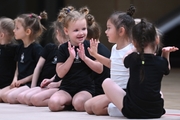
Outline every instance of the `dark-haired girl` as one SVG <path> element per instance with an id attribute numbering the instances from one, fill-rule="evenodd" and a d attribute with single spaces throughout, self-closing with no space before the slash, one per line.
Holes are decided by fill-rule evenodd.
<path id="1" fill-rule="evenodd" d="M 132 43 L 131 36 L 131 32 L 132 28 L 135 24 L 135 22 L 132 16 L 135 11 L 135 7 L 131 5 L 127 12 L 121 12 L 117 11 L 111 15 L 107 22 L 107 29 L 105 32 L 107 36 L 110 43 L 114 43 L 114 45 L 111 50 L 111 54 L 110 59 L 105 57 L 97 53 L 98 42 L 93 40 L 90 40 L 90 48 L 88 49 L 90 54 L 104 65 L 109 68 L 110 68 L 110 77 L 116 84 L 124 89 L 126 89 L 127 82 L 129 77 L 129 71 L 128 69 L 124 67 L 123 61 L 124 55 L 134 50 L 134 47 Z M 107 115 L 108 113 L 107 109 L 110 102 L 112 102 L 106 97 L 107 96 L 103 94 L 101 95 L 95 96 L 95 97 L 89 100 L 85 103 L 85 108 L 87 113 L 90 114 L 103 115 Z"/>
<path id="2" fill-rule="evenodd" d="M 124 59 L 124 64 L 126 68 L 129 68 L 130 72 L 130 76 L 128 82 L 126 92 L 120 87 L 110 79 L 108 78 L 104 81 L 102 85 L 106 95 L 111 102 L 115 104 L 117 108 L 121 111 L 124 116 L 128 118 L 144 119 L 149 118 L 160 118 L 165 112 L 164 105 L 164 101 L 162 97 L 160 92 L 161 88 L 161 83 L 163 76 L 169 74 L 169 53 L 175 51 L 179 49 L 175 47 L 166 47 L 162 49 L 162 57 L 154 55 L 159 44 L 159 39 L 155 28 L 153 24 L 146 21 L 142 18 L 141 22 L 134 26 L 132 30 L 133 43 L 137 51 L 130 54 Z"/>

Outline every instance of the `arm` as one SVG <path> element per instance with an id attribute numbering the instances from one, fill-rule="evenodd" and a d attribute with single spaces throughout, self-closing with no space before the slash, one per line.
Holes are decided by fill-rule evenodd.
<path id="1" fill-rule="evenodd" d="M 30 75 L 22 79 L 17 81 L 16 83 L 16 87 L 18 87 L 23 84 L 27 84 L 26 83 L 31 81 L 32 80 L 32 76 L 34 75 Z"/>
<path id="2" fill-rule="evenodd" d="M 16 68 L 13 80 L 10 86 L 10 88 L 12 88 L 16 87 L 17 77 L 18 79 L 17 75 L 18 77 L 18 66 L 17 68 L 18 64 L 17 62 L 16 64 Z"/>
<path id="3" fill-rule="evenodd" d="M 54 81 L 56 75 L 55 75 L 50 79 L 45 79 L 42 81 L 40 86 L 43 88 L 50 84 L 50 83 Z"/>
<path id="4" fill-rule="evenodd" d="M 79 57 L 86 63 L 89 67 L 90 68 L 97 73 L 100 73 L 98 74 L 102 73 L 103 69 L 103 66 L 100 62 L 92 60 L 85 55 L 84 50 L 84 46 L 81 42 L 79 45 L 79 49 L 77 49 Z"/>
<path id="5" fill-rule="evenodd" d="M 57 63 L 56 68 L 56 72 L 60 78 L 62 78 L 66 75 L 73 63 L 75 56 L 76 55 L 74 50 L 74 46 L 72 47 L 71 48 L 71 44 L 72 43 L 68 42 L 68 50 L 70 55 L 69 56 L 67 60 L 63 63 Z"/>
<path id="6" fill-rule="evenodd" d="M 58 88 L 60 86 L 61 82 L 61 80 L 58 82 L 52 82 L 46 87 L 49 88 Z"/>
<path id="7" fill-rule="evenodd" d="M 33 74 L 31 86 L 31 88 L 36 86 L 38 79 L 44 64 L 45 63 L 45 59 L 42 57 L 40 57 L 37 64 Z"/>
<path id="8" fill-rule="evenodd" d="M 161 56 L 167 59 L 168 63 L 169 71 L 171 69 L 170 62 L 169 58 L 170 52 L 174 52 L 178 50 L 179 50 L 179 48 L 172 46 L 174 47 L 163 47 L 162 50 L 162 55 Z"/>
<path id="9" fill-rule="evenodd" d="M 110 59 L 103 56 L 97 53 L 98 44 L 99 43 L 94 40 L 92 38 L 90 41 L 90 48 L 88 48 L 89 54 L 95 58 L 97 60 L 104 65 L 109 68 L 112 66 L 110 66 L 111 64 L 111 60 Z"/>

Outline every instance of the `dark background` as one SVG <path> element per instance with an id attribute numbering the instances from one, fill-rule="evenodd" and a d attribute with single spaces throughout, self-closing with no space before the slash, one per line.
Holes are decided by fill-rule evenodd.
<path id="1" fill-rule="evenodd" d="M 139 2 L 134 1 L 136 0 L 128 0 L 122 5 L 121 0 L 112 0 L 112 6 L 109 5 L 111 5 L 109 1 L 110 0 L 99 0 L 98 2 L 102 3 L 101 6 L 104 5 L 103 7 L 99 7 L 96 2 L 92 0 L 59 0 L 0 0 L 0 17 L 5 16 L 5 17 L 9 17 L 13 19 L 18 15 L 24 13 L 30 13 L 41 14 L 39 13 L 45 10 L 48 14 L 48 20 L 46 21 L 42 21 L 42 23 L 47 29 L 47 31 L 43 34 L 42 39 L 40 42 L 43 46 L 49 42 L 53 42 L 52 35 L 52 30 L 49 29 L 49 27 L 53 21 L 55 21 L 58 13 L 61 8 L 67 5 L 72 5 L 76 7 L 82 6 L 85 5 L 89 7 L 90 5 L 92 13 L 97 16 L 95 16 L 102 27 L 102 36 L 103 40 L 101 42 L 105 44 L 110 49 L 112 45 L 108 43 L 106 37 L 104 33 L 104 31 L 106 28 L 106 20 L 108 20 L 103 18 L 108 18 L 108 17 L 113 10 L 119 10 L 118 4 L 119 5 L 120 4 L 123 11 L 125 7 L 128 8 L 129 4 L 133 4 L 139 8 L 138 14 L 134 17 L 136 17 L 140 18 L 145 16 L 146 15 L 149 20 L 155 24 L 158 28 L 162 28 L 163 26 L 168 24 L 170 20 L 171 21 L 179 16 L 180 16 L 180 0 L 179 2 L 176 0 L 174 4 L 176 7 L 167 7 L 168 6 L 172 3 L 167 2 L 166 0 L 158 0 L 162 2 L 158 2 L 158 3 L 154 0 L 151 2 L 148 0 L 142 0 Z M 175 46 L 179 48 L 180 48 L 180 18 L 176 23 L 167 29 L 162 29 L 163 33 L 162 42 L 164 46 Z M 172 53 L 171 52 L 170 58 L 171 66 L 174 67 L 180 67 L 180 49 L 179 51 Z M 163 12 L 163 16 L 154 18 L 159 15 L 155 15 L 157 14 L 161 15 Z M 155 14 L 154 10 L 155 8 L 159 10 Z M 154 4 L 154 6 L 151 5 L 152 8 L 150 8 L 150 3 Z M 166 8 L 162 7 L 163 5 L 163 1 Z M 111 12 L 104 12 L 108 10 Z M 169 4 L 169 5 L 167 5 L 164 3 Z M 124 7 L 124 8 L 121 6 L 126 6 Z M 164 11 L 160 10 L 163 9 Z"/>

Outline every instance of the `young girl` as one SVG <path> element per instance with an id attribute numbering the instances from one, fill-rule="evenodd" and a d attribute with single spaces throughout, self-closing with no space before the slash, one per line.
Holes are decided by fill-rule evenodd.
<path id="1" fill-rule="evenodd" d="M 2 94 L 10 89 L 10 85 L 13 79 L 16 67 L 15 55 L 16 53 L 17 46 L 14 41 L 13 39 L 14 35 L 13 31 L 14 27 L 14 21 L 12 19 L 4 17 L 0 18 L 0 102 L 2 102 Z"/>
<path id="2" fill-rule="evenodd" d="M 134 48 L 131 42 L 131 32 L 132 28 L 135 24 L 134 20 L 132 16 L 135 11 L 135 7 L 131 6 L 127 13 L 123 12 L 116 12 L 111 15 L 107 22 L 107 29 L 105 32 L 107 36 L 110 43 L 114 43 L 116 44 L 112 47 L 110 59 L 106 58 L 99 54 L 97 54 L 97 47 L 98 43 L 91 40 L 91 47 L 88 49 L 91 55 L 106 66 L 110 68 L 110 71 L 111 79 L 124 89 L 126 89 L 126 87 L 129 75 L 128 69 L 125 68 L 123 64 L 123 59 L 124 55 L 131 51 L 133 51 Z M 107 108 L 110 101 L 105 95 L 100 95 L 88 100 L 85 104 L 85 109 L 88 114 L 104 115 L 108 115 Z"/>
<path id="3" fill-rule="evenodd" d="M 90 14 L 86 14 L 88 15 L 85 15 L 86 21 L 87 19 L 87 30 L 88 32 L 86 40 L 87 38 L 87 40 L 94 39 L 98 42 L 98 53 L 107 58 L 110 58 L 110 50 L 105 46 L 101 43 L 100 43 L 99 39 L 101 34 L 101 30 L 99 25 L 95 20 L 94 16 Z M 100 74 L 99 74 L 95 72 L 92 73 L 92 77 L 94 81 L 95 85 L 95 96 L 97 95 L 104 94 L 104 92 L 102 88 L 102 83 L 105 79 L 110 77 L 110 69 L 108 67 L 104 66 L 103 67 L 103 72 Z M 81 13 L 83 9 L 87 7 L 84 7 L 80 9 L 80 11 Z"/>
<path id="4" fill-rule="evenodd" d="M 56 67 L 56 71 L 59 77 L 63 79 L 60 86 L 60 90 L 53 94 L 50 99 L 48 103 L 49 109 L 52 111 L 60 111 L 66 108 L 64 107 L 72 104 L 75 110 L 80 111 L 84 111 L 84 103 L 94 95 L 94 86 L 93 81 L 90 76 L 92 72 L 92 70 L 100 74 L 103 70 L 103 65 L 90 56 L 87 50 L 87 47 L 89 47 L 89 41 L 85 40 L 87 36 L 87 23 L 84 15 L 79 12 L 75 10 L 70 12 L 68 8 L 63 8 L 61 11 L 61 15 L 62 21 L 64 28 L 64 32 L 67 34 L 69 38 L 69 42 L 63 44 L 59 47 L 58 56 L 58 62 Z"/>
<path id="5" fill-rule="evenodd" d="M 39 44 L 35 43 L 35 40 L 40 36 L 43 31 L 44 28 L 40 21 L 41 18 L 46 18 L 47 14 L 44 12 L 40 14 L 42 15 L 40 16 L 32 13 L 30 14 L 22 14 L 15 19 L 15 27 L 14 31 L 15 37 L 17 40 L 21 39 L 22 41 L 22 43 L 19 48 L 17 52 L 17 67 L 15 75 L 13 81 L 11 85 L 11 90 L 7 91 L 4 96 L 6 97 L 4 98 L 5 102 L 7 102 L 12 104 L 19 103 L 17 99 L 18 94 L 28 89 L 29 89 L 30 85 L 31 85 L 32 75 L 35 67 L 38 61 L 40 52 L 41 52 L 42 48 Z"/>
<path id="6" fill-rule="evenodd" d="M 52 94 L 55 93 L 60 85 L 60 80 L 61 80 L 56 74 L 57 53 L 58 47 L 62 44 L 66 42 L 67 42 L 68 39 L 63 30 L 63 28 L 62 23 L 58 20 L 53 23 L 54 35 L 57 40 L 58 41 L 54 41 L 58 44 L 53 44 L 51 43 L 46 45 L 39 60 L 34 72 L 33 79 L 31 87 L 35 87 L 33 85 L 33 80 L 35 85 L 36 84 L 38 77 L 37 70 L 38 71 L 41 71 L 40 77 L 42 77 L 43 81 L 41 82 L 40 87 L 30 88 L 33 90 L 31 90 L 24 96 L 24 100 L 27 105 L 42 106 L 48 106 L 48 101 Z M 51 77 L 47 77 L 47 75 L 43 77 L 42 74 L 46 74 L 51 75 Z M 42 67 L 45 69 L 39 70 L 39 67 Z M 37 73 L 35 73 L 36 71 Z M 51 73 L 53 74 L 50 74 Z"/>
<path id="7" fill-rule="evenodd" d="M 137 52 L 134 52 L 125 57 L 124 62 L 125 67 L 130 69 L 130 75 L 128 83 L 126 92 L 120 87 L 115 84 L 111 79 L 107 78 L 103 83 L 103 87 L 105 94 L 109 99 L 109 100 L 115 104 L 125 117 L 130 118 L 142 119 L 151 118 L 160 118 L 165 112 L 164 107 L 164 101 L 162 97 L 160 92 L 161 88 L 161 83 L 163 76 L 169 74 L 169 53 L 179 49 L 175 47 L 166 47 L 162 49 L 164 57 L 157 56 L 155 55 L 156 49 L 159 43 L 159 39 L 157 38 L 157 34 L 154 25 L 142 19 L 141 22 L 134 26 L 132 30 L 133 39 L 133 43 L 137 50 Z"/>

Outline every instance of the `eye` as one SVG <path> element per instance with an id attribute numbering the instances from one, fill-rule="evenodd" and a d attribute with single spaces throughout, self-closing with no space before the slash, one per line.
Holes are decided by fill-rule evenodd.
<path id="1" fill-rule="evenodd" d="M 108 31 L 110 28 L 111 27 L 107 27 Z"/>
<path id="2" fill-rule="evenodd" d="M 78 30 L 79 29 L 75 29 L 74 32 L 77 32 Z"/>
<path id="3" fill-rule="evenodd" d="M 86 30 L 88 28 L 84 28 L 81 30 Z"/>

